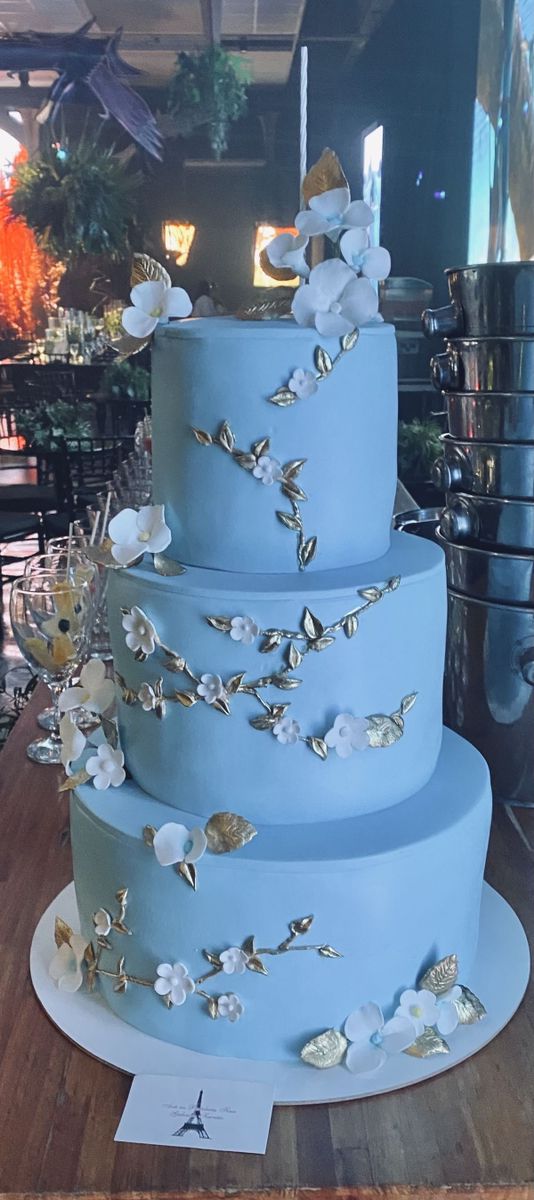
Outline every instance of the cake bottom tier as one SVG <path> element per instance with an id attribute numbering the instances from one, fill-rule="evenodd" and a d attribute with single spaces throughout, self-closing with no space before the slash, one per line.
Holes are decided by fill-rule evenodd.
<path id="1" fill-rule="evenodd" d="M 390 1015 L 401 990 L 412 986 L 425 968 L 448 953 L 458 954 L 461 981 L 467 984 L 477 945 L 481 891 L 491 812 L 489 773 L 481 754 L 457 735 L 446 729 L 437 769 L 428 784 L 410 799 L 388 810 L 341 821 L 302 826 L 260 827 L 254 840 L 231 854 L 206 853 L 197 862 L 197 891 L 172 866 L 162 867 L 142 835 L 146 825 L 158 829 L 171 820 L 192 827 L 195 819 L 159 803 L 128 781 L 118 791 L 98 792 L 86 784 L 71 795 L 71 828 L 75 883 L 82 931 L 98 954 L 99 984 L 110 1007 L 123 1019 L 154 1037 L 210 1054 L 266 1060 L 292 1059 L 308 1039 L 327 1027 L 340 1027 L 351 1010 L 372 999 Z M 162 964 L 183 965 L 174 974 L 173 1005 L 153 988 L 158 978 L 161 991 L 172 983 Z M 297 921 L 302 923 L 286 950 L 282 945 Z"/>

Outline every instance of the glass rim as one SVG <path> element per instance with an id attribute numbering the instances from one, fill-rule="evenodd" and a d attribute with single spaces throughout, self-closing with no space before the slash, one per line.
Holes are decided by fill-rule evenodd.
<path id="1" fill-rule="evenodd" d="M 47 592 L 46 588 L 32 587 L 32 579 L 36 579 L 40 584 L 46 580 L 57 580 L 57 577 L 61 572 L 43 570 L 33 575 L 22 575 L 16 578 L 12 582 L 12 591 L 17 591 L 27 595 L 31 595 L 40 591 L 46 594 L 66 594 L 74 588 L 83 588 L 89 585 L 89 580 L 83 580 L 77 581 L 73 584 L 69 583 L 66 578 L 61 581 L 63 585 Z"/>

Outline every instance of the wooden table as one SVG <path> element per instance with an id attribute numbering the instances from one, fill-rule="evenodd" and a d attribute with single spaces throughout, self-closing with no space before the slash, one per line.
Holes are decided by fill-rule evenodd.
<path id="1" fill-rule="evenodd" d="M 388 1096 L 333 1105 L 275 1109 L 265 1157 L 113 1143 L 113 1136 L 130 1087 L 128 1077 L 90 1058 L 61 1035 L 45 1016 L 33 993 L 28 970 L 28 954 L 33 931 L 42 912 L 71 878 L 67 798 L 57 794 L 57 769 L 30 764 L 24 748 L 35 733 L 35 715 L 45 698 L 40 688 L 9 738 L 0 762 L 0 1198 L 88 1195 L 136 1198 L 187 1194 L 268 1191 L 272 1195 L 308 1198 L 308 1189 L 321 1189 L 347 1200 L 347 1188 L 353 1197 L 437 1196 L 447 1188 L 447 1200 L 474 1193 L 495 1198 L 534 1198 L 534 991 L 532 987 L 513 1021 L 495 1040 L 472 1059 L 440 1077 Z M 496 810 L 487 877 L 511 901 L 530 934 L 534 931 L 534 812 Z"/>

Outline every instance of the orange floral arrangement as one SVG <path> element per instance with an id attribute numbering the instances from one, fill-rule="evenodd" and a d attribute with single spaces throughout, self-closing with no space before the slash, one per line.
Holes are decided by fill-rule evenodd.
<path id="1" fill-rule="evenodd" d="M 24 339 L 31 338 L 42 329 L 47 315 L 57 307 L 59 284 L 65 269 L 64 265 L 39 248 L 34 234 L 21 217 L 14 216 L 11 205 L 11 199 L 16 185 L 12 179 L 6 179 L 0 175 L 0 335 Z M 27 152 L 22 148 L 15 161 L 15 166 L 26 160 Z"/>

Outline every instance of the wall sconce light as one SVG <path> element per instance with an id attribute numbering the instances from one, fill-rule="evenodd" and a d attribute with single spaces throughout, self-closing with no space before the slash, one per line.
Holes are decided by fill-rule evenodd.
<path id="1" fill-rule="evenodd" d="M 270 241 L 276 236 L 283 233 L 298 234 L 298 230 L 294 227 L 285 226 L 281 227 L 270 224 L 258 224 L 256 228 L 253 259 L 254 263 L 253 286 L 267 288 L 280 287 L 280 281 L 266 274 L 261 265 L 260 256 Z M 299 276 L 284 281 L 284 286 L 297 287 L 299 283 Z"/>
<path id="2" fill-rule="evenodd" d="M 184 266 L 187 262 L 197 228 L 190 222 L 163 221 L 162 226 L 162 240 L 169 259 L 173 254 L 177 266 Z"/>

